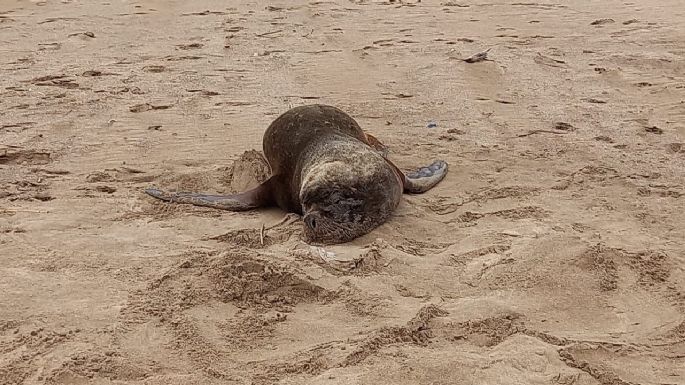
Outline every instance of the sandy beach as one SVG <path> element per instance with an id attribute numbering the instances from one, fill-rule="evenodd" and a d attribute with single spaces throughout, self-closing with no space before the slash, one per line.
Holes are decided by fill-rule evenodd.
<path id="1" fill-rule="evenodd" d="M 392 1 L 27 1 L 3 0 L 0 6 L 0 385 L 8 384 L 340 384 L 461 384 L 685 385 L 685 4 L 682 0 Z M 316 103 L 336 105 L 390 148 L 389 158 L 405 171 L 444 158 L 451 166 L 447 178 L 426 194 L 405 196 L 391 221 L 350 243 L 316 249 L 302 241 L 302 221 L 275 208 L 238 213 L 159 202 L 142 193 L 148 187 L 221 193 L 241 191 L 268 177 L 269 170 L 258 162 L 265 127 L 291 107 Z M 489 49 L 488 60 L 469 64 L 462 59 Z"/>

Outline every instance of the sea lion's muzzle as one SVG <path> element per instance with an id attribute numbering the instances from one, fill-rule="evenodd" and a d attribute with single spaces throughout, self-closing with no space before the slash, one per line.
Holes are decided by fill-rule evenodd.
<path id="1" fill-rule="evenodd" d="M 313 242 L 318 242 L 322 241 L 322 237 L 327 233 L 324 229 L 326 226 L 325 221 L 318 212 L 314 211 L 310 211 L 305 214 L 303 218 L 304 234 L 305 238 L 308 243 Z"/>
<path id="2" fill-rule="evenodd" d="M 319 210 L 308 210 L 303 217 L 304 235 L 307 242 L 324 243 L 340 243 L 345 242 L 351 239 L 347 234 L 343 227 L 326 217 Z"/>
<path id="3" fill-rule="evenodd" d="M 305 226 L 307 226 L 308 227 L 310 231 L 314 231 L 315 233 L 317 226 L 317 222 L 320 218 L 319 214 L 315 212 L 313 213 L 309 213 L 305 215 L 303 219 Z"/>

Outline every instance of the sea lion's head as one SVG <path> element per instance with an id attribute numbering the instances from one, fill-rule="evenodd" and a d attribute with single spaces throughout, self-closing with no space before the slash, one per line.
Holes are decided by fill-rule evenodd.
<path id="1" fill-rule="evenodd" d="M 344 243 L 369 232 L 387 220 L 399 203 L 402 193 L 402 185 L 394 170 L 383 158 L 367 162 L 359 162 L 355 165 L 346 162 L 334 161 L 315 166 L 307 172 L 301 185 L 300 200 L 302 207 L 305 239 L 309 242 L 328 244 Z"/>

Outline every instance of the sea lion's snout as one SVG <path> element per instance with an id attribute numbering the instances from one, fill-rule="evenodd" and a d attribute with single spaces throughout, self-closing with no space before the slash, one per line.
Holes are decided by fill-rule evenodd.
<path id="1" fill-rule="evenodd" d="M 344 226 L 327 217 L 320 212 L 315 210 L 311 210 L 306 212 L 303 218 L 304 235 L 307 242 L 332 244 L 345 242 L 350 240 L 354 237 L 346 231 Z"/>
<path id="2" fill-rule="evenodd" d="M 310 213 L 306 215 L 305 214 L 304 220 L 305 226 L 306 226 L 312 231 L 316 231 L 318 214 L 314 213 Z"/>
<path id="3" fill-rule="evenodd" d="M 322 243 L 338 243 L 346 241 L 346 237 L 341 234 L 341 230 L 338 224 L 326 217 L 320 211 L 308 211 L 303 218 L 304 235 L 307 242 Z"/>

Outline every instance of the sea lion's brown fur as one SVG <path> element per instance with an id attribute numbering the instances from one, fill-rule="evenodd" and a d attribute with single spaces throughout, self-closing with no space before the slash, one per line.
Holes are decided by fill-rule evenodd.
<path id="1" fill-rule="evenodd" d="M 383 156 L 384 147 L 374 138 L 364 133 L 355 120 L 337 108 L 323 105 L 310 105 L 291 109 L 280 116 L 267 128 L 263 140 L 264 155 L 271 167 L 272 176 L 258 187 L 245 193 L 225 196 L 208 195 L 192 193 L 168 193 L 155 189 L 145 190 L 148 194 L 163 200 L 220 208 L 236 211 L 271 205 L 276 205 L 287 211 L 304 215 L 305 233 L 307 240 L 329 244 L 349 241 L 370 231 L 387 220 L 398 205 L 403 191 L 419 193 L 430 189 L 444 177 L 448 166 L 445 162 L 439 161 L 406 176 Z"/>

